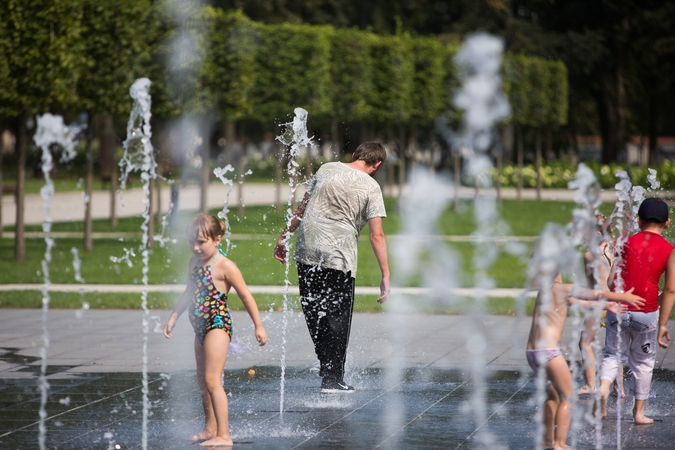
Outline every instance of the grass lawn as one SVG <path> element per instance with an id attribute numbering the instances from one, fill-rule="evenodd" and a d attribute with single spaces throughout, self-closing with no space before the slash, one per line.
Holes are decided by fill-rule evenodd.
<path id="1" fill-rule="evenodd" d="M 95 239 L 93 253 L 82 253 L 82 239 L 62 238 L 57 240 L 49 267 L 51 283 L 75 283 L 72 261 L 71 247 L 77 248 L 82 262 L 81 274 L 87 284 L 139 284 L 141 280 L 140 239 Z M 234 209 L 229 216 L 232 234 L 256 235 L 249 238 L 236 237 L 228 255 L 240 266 L 248 285 L 281 285 L 284 279 L 284 267 L 272 257 L 274 243 L 285 222 L 285 210 L 277 211 L 271 206 L 256 206 L 247 208 L 240 218 Z M 470 287 L 474 285 L 475 268 L 472 261 L 477 247 L 471 242 L 439 242 L 454 258 L 455 264 L 442 268 L 427 255 L 408 255 L 416 261 L 405 274 L 398 270 L 408 261 L 396 261 L 393 255 L 398 247 L 405 254 L 408 244 L 400 239 L 406 238 L 391 236 L 401 232 L 403 219 L 398 216 L 396 199 L 386 199 L 389 217 L 384 220 L 385 233 L 389 236 L 390 262 L 394 284 L 400 285 L 419 286 L 431 274 L 446 285 L 453 279 L 452 284 L 458 287 Z M 537 236 L 547 222 L 568 223 L 575 205 L 569 202 L 504 200 L 500 210 L 512 236 Z M 156 247 L 150 250 L 149 283 L 154 284 L 184 283 L 187 277 L 187 265 L 191 255 L 182 231 L 193 213 L 181 213 L 177 221 L 175 238 L 179 241 L 164 248 Z M 45 246 L 44 239 L 26 239 L 26 261 L 20 262 L 12 261 L 13 240 L 0 238 L 0 284 L 19 283 L 42 283 L 41 262 L 44 256 Z M 520 255 L 508 254 L 505 244 L 494 244 L 499 251 L 495 262 L 488 270 L 488 274 L 494 281 L 495 287 L 518 288 L 524 286 L 531 243 L 522 243 Z M 450 206 L 445 210 L 437 224 L 438 234 L 465 236 L 475 231 L 472 202 L 463 200 L 457 213 Z M 367 226 L 359 243 L 359 266 L 357 286 L 378 286 L 380 279 L 379 269 L 367 238 Z M 140 301 L 138 295 L 101 294 L 96 298 L 87 300 L 92 308 L 97 304 L 110 308 L 138 308 Z M 112 229 L 106 220 L 93 221 L 95 232 L 140 232 L 141 218 L 120 218 L 118 226 Z M 53 293 L 53 304 L 56 308 L 63 301 L 63 307 L 80 307 L 79 295 Z M 124 248 L 134 248 L 133 267 L 110 261 L 111 256 L 120 257 L 124 255 Z M 82 222 L 54 223 L 53 231 L 82 231 Z M 171 295 L 151 294 L 151 304 L 155 307 L 171 306 Z M 260 296 L 261 309 L 274 308 L 279 304 L 272 296 Z M 0 306 L 17 306 L 8 293 L 1 293 Z M 297 274 L 293 266 L 289 277 L 294 284 L 297 280 Z M 379 305 L 364 306 L 364 311 L 376 311 Z M 40 226 L 26 227 L 34 231 L 42 230 Z M 603 205 L 602 211 L 611 209 L 611 205 Z M 440 311 L 451 312 L 442 304 Z"/>
<path id="2" fill-rule="evenodd" d="M 504 200 L 499 212 L 510 229 L 508 235 L 521 236 L 537 236 L 548 222 L 566 224 L 571 218 L 575 204 L 571 202 L 525 200 L 521 202 L 514 200 Z M 229 217 L 232 233 L 278 235 L 286 223 L 286 208 L 282 207 L 278 212 L 273 206 L 250 206 L 245 208 L 244 214 L 240 217 L 234 207 L 231 211 Z M 454 211 L 451 204 L 442 214 L 437 224 L 438 234 L 466 236 L 475 231 L 476 227 L 472 201 L 465 200 L 460 203 L 459 211 Z M 141 217 L 119 218 L 117 227 L 112 228 L 107 220 L 93 220 L 93 231 L 98 232 L 140 232 Z M 402 218 L 398 216 L 397 200 L 390 198 L 385 199 L 388 216 L 383 222 L 385 234 L 393 234 L 401 232 L 403 221 L 410 219 L 413 227 L 415 218 Z M 83 221 L 53 223 L 53 231 L 83 231 Z M 179 214 L 176 227 L 180 236 L 186 224 L 195 213 L 183 211 Z M 28 225 L 26 231 L 42 231 L 41 225 Z M 601 211 L 610 213 L 612 205 L 602 204 Z M 5 226 L 5 230 L 12 231 L 14 226 Z M 221 210 L 217 208 L 210 211 L 216 213 Z"/>

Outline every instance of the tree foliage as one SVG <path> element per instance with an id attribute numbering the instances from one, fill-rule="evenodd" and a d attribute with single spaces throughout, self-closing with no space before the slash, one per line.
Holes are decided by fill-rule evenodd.
<path id="1" fill-rule="evenodd" d="M 256 25 L 260 38 L 259 45 L 255 57 L 255 71 L 257 75 L 252 94 L 255 104 L 252 114 L 254 118 L 273 120 L 287 117 L 295 107 L 303 107 L 319 117 L 329 115 L 331 108 L 331 87 L 330 54 L 332 27 L 320 26 L 298 25 L 284 23 L 276 25 Z"/>
<path id="2" fill-rule="evenodd" d="M 129 88 L 136 78 L 147 75 L 147 71 L 153 57 L 153 43 L 157 38 L 157 23 L 150 0 L 83 0 L 83 12 L 81 24 L 83 31 L 83 56 L 86 60 L 78 85 L 81 108 L 90 111 L 123 115 L 128 115 L 130 109 Z M 139 27 L 138 23 L 144 23 L 143 27 Z"/>
<path id="3" fill-rule="evenodd" d="M 55 107 L 67 108 L 76 106 L 78 93 L 77 84 L 85 64 L 83 52 L 84 41 L 82 21 L 83 8 L 81 1 L 71 0 L 6 0 L 0 3 L 0 14 L 2 21 L 0 28 L 0 58 L 3 67 L 0 72 L 0 114 L 11 117 L 22 111 L 33 114 L 43 112 Z"/>
<path id="4" fill-rule="evenodd" d="M 512 110 L 511 121 L 516 124 L 533 127 L 542 127 L 554 125 L 564 125 L 567 121 L 568 101 L 568 84 L 566 67 L 559 61 L 552 61 L 523 54 L 509 55 L 505 58 L 503 71 L 505 81 L 504 85 Z"/>

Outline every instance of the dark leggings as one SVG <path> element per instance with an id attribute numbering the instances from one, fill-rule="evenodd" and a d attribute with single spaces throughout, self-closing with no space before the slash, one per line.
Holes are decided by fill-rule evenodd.
<path id="1" fill-rule="evenodd" d="M 320 376 L 342 381 L 343 380 L 346 355 L 350 332 L 353 309 L 355 281 L 350 272 L 346 273 L 338 270 L 297 263 L 298 268 L 300 299 L 309 332 L 314 344 L 316 354 L 321 364 Z"/>

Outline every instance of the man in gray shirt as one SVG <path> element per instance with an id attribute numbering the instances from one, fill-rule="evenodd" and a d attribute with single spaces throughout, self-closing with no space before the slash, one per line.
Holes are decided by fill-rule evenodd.
<path id="1" fill-rule="evenodd" d="M 305 195 L 289 223 L 279 237 L 274 253 L 279 262 L 286 263 L 288 255 L 288 242 L 292 233 L 299 227 L 294 258 L 297 263 L 301 303 L 309 331 L 321 366 L 322 392 L 353 392 L 353 388 L 344 382 L 344 367 L 353 311 L 355 278 L 357 267 L 358 240 L 361 229 L 368 223 L 370 241 L 382 274 L 379 303 L 386 301 L 390 290 L 390 278 L 385 237 L 382 227 L 382 219 L 386 214 L 380 187 L 372 177 L 386 159 L 386 151 L 379 142 L 367 142 L 360 145 L 353 154 L 351 163 L 332 162 L 322 165 L 309 183 Z"/>

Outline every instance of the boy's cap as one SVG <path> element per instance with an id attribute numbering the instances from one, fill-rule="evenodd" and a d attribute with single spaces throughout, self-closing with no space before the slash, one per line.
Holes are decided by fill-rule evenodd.
<path id="1" fill-rule="evenodd" d="M 639 218 L 644 220 L 662 223 L 666 222 L 668 219 L 668 206 L 662 199 L 655 197 L 651 197 L 643 200 L 639 208 L 638 213 Z"/>

